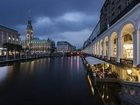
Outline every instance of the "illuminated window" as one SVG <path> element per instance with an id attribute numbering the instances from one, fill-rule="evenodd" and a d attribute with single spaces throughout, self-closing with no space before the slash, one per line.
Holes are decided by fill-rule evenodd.
<path id="1" fill-rule="evenodd" d="M 132 59 L 133 57 L 133 44 L 124 44 L 123 47 L 123 51 L 124 55 L 123 53 L 124 57 L 125 58 Z"/>
<path id="2" fill-rule="evenodd" d="M 124 42 L 131 41 L 132 41 L 132 38 L 130 34 L 126 34 L 125 36 L 124 34 Z"/>

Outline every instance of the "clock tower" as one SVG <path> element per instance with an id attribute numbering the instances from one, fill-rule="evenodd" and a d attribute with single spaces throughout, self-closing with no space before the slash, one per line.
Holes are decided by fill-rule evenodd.
<path id="1" fill-rule="evenodd" d="M 30 19 L 29 17 L 27 26 L 26 31 L 26 44 L 27 48 L 31 49 L 31 41 L 33 38 L 33 30 L 31 18 Z"/>

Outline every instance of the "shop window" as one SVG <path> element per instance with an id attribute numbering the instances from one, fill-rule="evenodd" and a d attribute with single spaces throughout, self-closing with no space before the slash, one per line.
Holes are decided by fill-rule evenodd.
<path id="1" fill-rule="evenodd" d="M 133 44 L 124 44 L 123 47 L 124 58 L 132 59 L 133 57 Z"/>
<path id="2" fill-rule="evenodd" d="M 117 44 L 117 38 L 114 39 L 114 44 Z"/>
<path id="3" fill-rule="evenodd" d="M 132 41 L 132 38 L 130 34 L 126 34 L 125 36 L 124 34 L 124 42 L 131 41 Z"/>

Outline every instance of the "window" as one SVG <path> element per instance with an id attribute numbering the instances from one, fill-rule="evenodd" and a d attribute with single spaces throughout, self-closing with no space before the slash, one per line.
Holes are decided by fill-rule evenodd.
<path id="1" fill-rule="evenodd" d="M 124 34 L 124 42 L 131 41 L 132 41 L 132 38 L 130 34 L 126 34 L 125 36 Z"/>
<path id="2" fill-rule="evenodd" d="M 127 5 L 128 7 L 131 2 L 131 0 L 127 0 Z"/>
<path id="3" fill-rule="evenodd" d="M 114 39 L 114 44 L 118 43 L 117 42 L 117 38 Z"/>

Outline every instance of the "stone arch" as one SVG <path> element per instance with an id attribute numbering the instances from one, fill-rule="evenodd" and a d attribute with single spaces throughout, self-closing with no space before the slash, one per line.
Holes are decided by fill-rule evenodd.
<path id="1" fill-rule="evenodd" d="M 133 38 L 134 40 L 133 35 L 135 31 L 135 25 L 131 22 L 129 23 L 124 24 L 124 25 L 121 29 L 120 37 L 121 41 L 121 47 L 120 45 L 121 49 L 121 58 L 128 59 L 133 59 L 133 53 L 134 49 L 133 51 L 134 46 L 133 48 L 134 44 L 133 45 L 134 41 Z"/>
<path id="2" fill-rule="evenodd" d="M 120 29 L 120 34 L 121 33 L 124 27 L 125 26 L 129 24 L 131 24 L 136 29 L 137 25 L 136 25 L 136 22 L 132 20 L 126 21 L 122 23 L 119 28 Z M 120 35 L 121 35 L 121 34 Z"/>
<path id="3" fill-rule="evenodd" d="M 111 54 L 110 52 L 111 57 L 117 57 L 117 32 L 112 32 L 111 36 L 110 37 L 110 44 Z"/>
<path id="4" fill-rule="evenodd" d="M 100 42 L 100 56 L 104 55 L 103 54 L 103 39 L 101 39 Z"/>
<path id="5" fill-rule="evenodd" d="M 104 39 L 104 44 L 103 42 L 104 46 L 104 56 L 108 56 L 108 37 L 107 35 Z"/>

